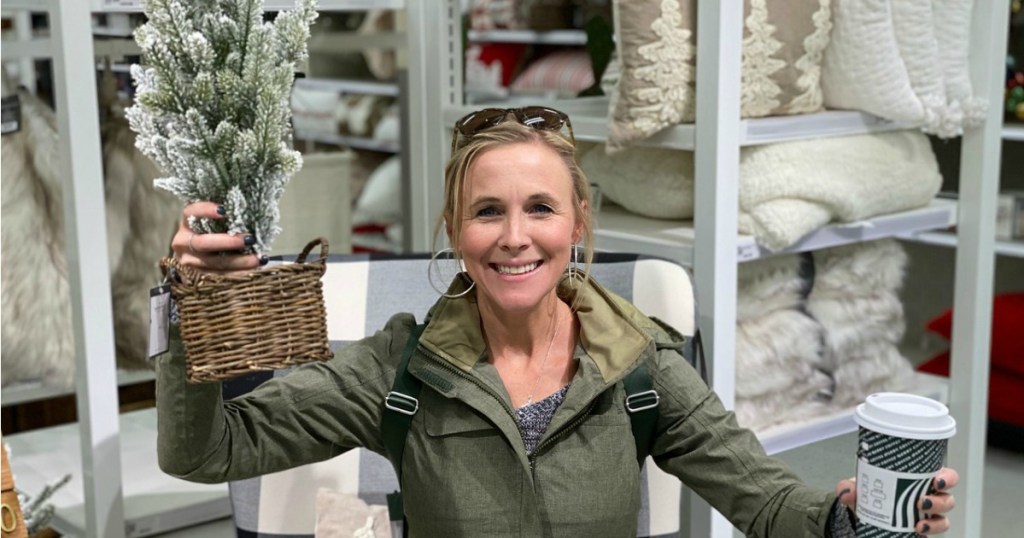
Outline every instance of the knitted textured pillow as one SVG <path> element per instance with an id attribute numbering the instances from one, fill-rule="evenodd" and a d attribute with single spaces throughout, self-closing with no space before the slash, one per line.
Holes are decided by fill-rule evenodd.
<path id="1" fill-rule="evenodd" d="M 928 1 L 908 1 L 892 3 L 892 18 L 894 33 L 900 57 L 905 67 L 912 90 L 920 101 L 922 106 L 922 120 L 924 131 L 943 137 L 957 136 L 960 127 L 959 122 L 952 123 L 947 113 L 946 93 L 935 31 L 935 22 L 932 3 Z"/>
<path id="2" fill-rule="evenodd" d="M 888 0 L 844 0 L 836 4 L 833 15 L 833 28 L 830 45 L 825 51 L 821 83 L 826 107 L 842 109 L 858 109 L 886 118 L 911 122 L 921 122 L 924 117 L 924 107 L 914 91 L 897 43 L 893 20 L 892 2 Z"/>
<path id="3" fill-rule="evenodd" d="M 621 76 L 617 89 L 611 97 L 608 149 L 614 151 L 672 125 L 694 121 L 696 41 L 696 0 L 618 0 L 613 3 L 617 53 L 621 63 Z M 821 57 L 828 44 L 831 27 L 831 0 L 745 0 L 741 112 L 744 117 L 754 117 L 813 112 L 821 109 L 822 99 L 819 83 Z"/>
<path id="4" fill-rule="evenodd" d="M 950 122 L 958 123 L 967 128 L 978 126 L 983 121 L 987 105 L 986 100 L 974 96 L 968 70 L 969 36 L 974 0 L 933 0 L 937 45 L 944 79 L 946 96 L 949 107 Z"/>

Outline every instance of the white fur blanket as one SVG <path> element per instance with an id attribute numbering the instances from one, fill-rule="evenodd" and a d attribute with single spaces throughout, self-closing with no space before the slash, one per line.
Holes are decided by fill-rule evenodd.
<path id="1" fill-rule="evenodd" d="M 754 261 L 740 266 L 738 288 L 736 382 L 735 409 L 739 423 L 759 431 L 777 424 L 809 418 L 857 404 L 873 392 L 905 389 L 912 373 L 910 364 L 897 350 L 904 333 L 903 307 L 899 297 L 907 257 L 901 245 L 893 240 L 882 240 L 813 252 L 815 272 L 813 286 L 805 300 L 801 292 L 806 282 L 799 277 L 800 256 L 790 255 Z"/>
<path id="2" fill-rule="evenodd" d="M 828 408 L 822 404 L 822 395 L 831 392 L 832 379 L 822 371 L 824 330 L 820 324 L 801 310 L 805 286 L 810 284 L 800 276 L 801 257 L 794 255 L 763 259 L 741 265 L 739 269 L 737 316 L 736 367 L 736 393 L 735 410 L 740 424 L 758 430 L 778 423 L 816 415 Z"/>
<path id="3" fill-rule="evenodd" d="M 58 170 L 58 138 L 53 110 L 26 92 L 19 92 L 22 104 L 22 131 L 2 137 L 2 261 L 4 273 L 2 281 L 2 385 L 28 380 L 41 380 L 50 385 L 67 387 L 73 384 L 75 361 L 65 243 L 62 180 Z M 118 367 L 145 367 L 148 314 L 148 288 L 158 283 L 159 274 L 155 261 L 165 252 L 177 223 L 180 205 L 171 195 L 154 190 L 152 180 L 159 175 L 151 162 L 134 149 L 134 136 L 123 119 L 111 118 L 103 128 L 107 236 Z M 103 107 L 113 108 L 110 79 L 106 79 Z M 5 77 L 3 81 L 3 95 L 13 94 L 14 88 Z"/>
<path id="4" fill-rule="evenodd" d="M 823 250 L 814 254 L 817 271 L 815 283 L 806 305 L 807 310 L 826 329 L 825 361 L 829 369 L 834 372 L 836 387 L 832 402 L 835 407 L 848 407 L 860 402 L 870 393 L 905 389 L 913 372 L 910 363 L 897 351 L 905 330 L 903 307 L 899 295 L 908 258 L 901 244 L 894 240 L 881 240 Z"/>

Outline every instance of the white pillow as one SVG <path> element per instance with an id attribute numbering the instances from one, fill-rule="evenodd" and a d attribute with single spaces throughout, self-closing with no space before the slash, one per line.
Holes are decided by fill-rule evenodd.
<path id="1" fill-rule="evenodd" d="M 676 219 L 692 218 L 694 205 L 693 152 L 643 147 L 629 147 L 611 156 L 607 155 L 603 147 L 597 146 L 581 154 L 580 164 L 590 181 L 597 184 L 602 195 L 632 212 L 657 218 Z"/>
<path id="2" fill-rule="evenodd" d="M 981 124 L 984 119 L 987 106 L 986 100 L 974 96 L 968 70 L 969 37 L 973 8 L 973 0 L 932 0 L 933 4 L 938 52 L 944 80 L 946 98 L 949 105 L 950 122 L 958 120 L 963 127 L 974 127 Z"/>
<path id="3" fill-rule="evenodd" d="M 924 131 L 944 137 L 949 137 L 958 135 L 959 125 L 951 126 L 947 120 L 947 112 L 945 88 L 935 32 L 935 22 L 931 0 L 915 0 L 913 1 L 897 1 L 892 4 L 892 20 L 900 57 L 906 69 L 912 89 L 922 104 Z"/>
<path id="4" fill-rule="evenodd" d="M 889 119 L 913 122 L 923 122 L 924 110 L 920 99 L 915 95 L 905 66 L 900 56 L 893 23 L 893 16 L 889 0 L 844 0 L 835 3 L 833 14 L 833 26 L 831 40 L 823 58 L 821 83 L 826 107 L 830 108 L 862 110 Z"/>
<path id="5" fill-rule="evenodd" d="M 352 221 L 353 225 L 376 224 L 389 224 L 399 222 L 402 216 L 401 197 L 401 158 L 396 155 L 387 160 L 371 173 L 360 195 L 354 211 Z"/>

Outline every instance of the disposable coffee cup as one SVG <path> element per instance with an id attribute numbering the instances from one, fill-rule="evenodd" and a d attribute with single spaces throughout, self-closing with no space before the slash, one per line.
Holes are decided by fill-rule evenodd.
<path id="1" fill-rule="evenodd" d="M 946 406 L 934 400 L 916 395 L 900 393 L 877 393 L 869 396 L 855 411 L 855 420 L 859 427 L 859 438 L 857 472 L 857 498 L 856 509 L 858 538 L 916 538 L 915 525 L 922 515 L 917 508 L 919 498 L 930 491 L 933 478 L 942 467 L 945 458 L 948 439 L 955 435 L 956 425 Z"/>

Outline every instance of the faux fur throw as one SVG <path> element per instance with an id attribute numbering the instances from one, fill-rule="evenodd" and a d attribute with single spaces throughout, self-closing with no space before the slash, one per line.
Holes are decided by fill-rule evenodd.
<path id="1" fill-rule="evenodd" d="M 903 307 L 899 295 L 904 276 L 907 256 L 901 244 L 895 240 L 887 239 L 829 249 L 814 253 L 816 270 L 815 284 L 807 300 L 806 309 L 826 330 L 825 362 L 834 373 L 836 386 L 832 404 L 843 409 L 860 402 L 868 395 L 875 392 L 905 389 L 912 371 L 911 364 L 897 351 L 905 330 Z"/>
<path id="2" fill-rule="evenodd" d="M 2 137 L 2 262 L 5 276 L 2 280 L 2 385 L 28 380 L 41 380 L 50 385 L 67 387 L 73 384 L 75 363 L 64 227 L 63 180 L 58 171 L 58 136 L 53 111 L 29 93 L 19 92 L 22 105 L 22 130 Z M 159 175 L 152 163 L 134 149 L 134 137 L 124 120 L 111 115 L 103 129 L 107 237 L 118 366 L 133 368 L 145 367 L 148 314 L 148 289 L 160 281 L 155 262 L 165 251 L 176 226 L 180 204 L 170 196 L 152 188 L 152 180 Z M 101 108 L 113 109 L 112 79 L 106 78 Z M 3 95 L 13 94 L 15 90 L 5 76 L 3 83 Z M 84 246 L 83 255 L 103 255 Z"/>
<path id="3" fill-rule="evenodd" d="M 831 391 L 832 380 L 823 370 L 823 356 L 824 328 L 802 310 L 803 297 L 810 282 L 801 277 L 801 258 L 795 254 L 764 259 L 739 266 L 737 317 L 736 365 L 736 396 L 735 409 L 739 423 L 749 428 L 759 430 L 775 424 L 815 416 L 827 410 L 826 397 Z"/>
<path id="4" fill-rule="evenodd" d="M 897 349 L 904 333 L 903 307 L 899 297 L 907 257 L 900 244 L 893 240 L 882 240 L 813 252 L 814 283 L 800 276 L 800 257 L 792 254 L 745 263 L 739 267 L 737 325 L 736 404 L 737 420 L 746 427 L 761 431 L 780 423 L 806 419 L 855 405 L 874 392 L 905 389 L 912 367 Z"/>

